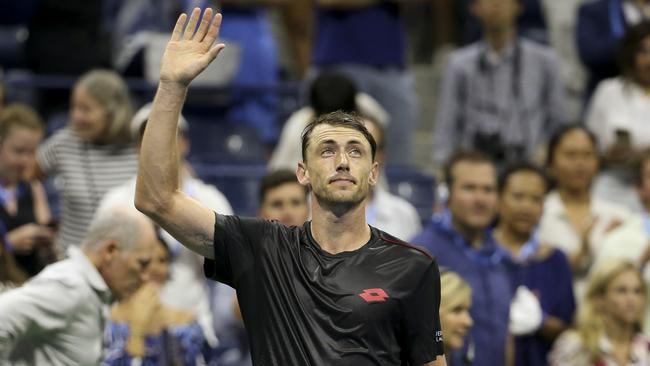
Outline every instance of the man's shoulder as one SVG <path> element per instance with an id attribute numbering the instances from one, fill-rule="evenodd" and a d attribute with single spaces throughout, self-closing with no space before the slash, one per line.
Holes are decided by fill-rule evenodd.
<path id="1" fill-rule="evenodd" d="M 406 242 L 378 229 L 375 229 L 377 233 L 379 243 L 392 250 L 391 257 L 394 258 L 396 257 L 408 260 L 413 260 L 428 264 L 435 260 L 429 251 L 423 247 Z"/>
<path id="2" fill-rule="evenodd" d="M 448 65 L 453 67 L 460 68 L 464 66 L 473 65 L 472 60 L 477 60 L 481 53 L 481 46 L 480 41 L 460 48 L 451 52 L 448 57 Z"/>

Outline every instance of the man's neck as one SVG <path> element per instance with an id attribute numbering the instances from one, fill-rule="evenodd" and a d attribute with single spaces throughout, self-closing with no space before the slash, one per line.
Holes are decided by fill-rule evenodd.
<path id="1" fill-rule="evenodd" d="M 366 202 L 363 202 L 353 207 L 341 215 L 336 214 L 330 210 L 320 205 L 317 198 L 312 195 L 312 215 L 311 232 L 314 239 L 324 251 L 334 255 L 343 252 L 356 250 L 362 247 L 370 240 L 371 232 L 369 227 L 366 222 L 365 212 Z"/>
<path id="2" fill-rule="evenodd" d="M 472 228 L 460 222 L 454 218 L 452 218 L 452 223 L 454 230 L 464 238 L 475 250 L 479 250 L 482 248 L 485 235 L 485 229 L 478 229 Z"/>
<path id="3" fill-rule="evenodd" d="M 558 189 L 558 193 L 560 197 L 562 202 L 566 205 L 586 205 L 590 204 L 591 199 L 591 195 L 589 190 L 582 190 Z"/>
<path id="4" fill-rule="evenodd" d="M 510 44 L 515 41 L 516 33 L 515 28 L 502 28 L 504 29 L 492 30 L 485 30 L 484 41 L 488 46 L 490 50 L 498 55 L 502 55 Z"/>

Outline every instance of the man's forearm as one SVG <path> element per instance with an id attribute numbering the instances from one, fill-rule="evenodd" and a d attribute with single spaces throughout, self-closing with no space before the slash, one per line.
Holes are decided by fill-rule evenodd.
<path id="1" fill-rule="evenodd" d="M 157 91 L 142 142 L 136 192 L 136 206 L 157 210 L 165 208 L 168 200 L 179 189 L 179 163 L 176 145 L 177 139 L 178 120 L 187 92 L 187 87 L 179 83 L 161 81 Z"/>

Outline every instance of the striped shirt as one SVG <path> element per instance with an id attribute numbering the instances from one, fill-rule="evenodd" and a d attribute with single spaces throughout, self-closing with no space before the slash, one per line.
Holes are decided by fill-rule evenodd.
<path id="1" fill-rule="evenodd" d="M 440 92 L 434 137 L 434 160 L 442 165 L 457 148 L 481 148 L 475 140 L 478 135 L 497 136 L 503 146 L 520 148 L 524 158 L 531 158 L 539 145 L 545 143 L 548 135 L 558 126 L 566 122 L 565 96 L 557 58 L 550 48 L 519 37 L 499 58 L 489 51 L 485 42 L 478 42 L 453 52 L 449 57 Z"/>
<path id="2" fill-rule="evenodd" d="M 37 152 L 37 161 L 40 168 L 46 175 L 54 175 L 56 179 L 56 186 L 61 204 L 61 218 L 58 242 L 63 248 L 80 245 L 96 209 L 105 193 L 112 188 L 121 184 L 130 179 L 137 171 L 137 156 L 134 146 L 97 145 L 81 140 L 75 132 L 67 127 L 58 131 L 40 146 Z"/>

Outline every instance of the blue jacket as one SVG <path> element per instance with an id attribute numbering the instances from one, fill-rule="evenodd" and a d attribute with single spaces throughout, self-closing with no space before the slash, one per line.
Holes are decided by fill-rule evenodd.
<path id="1" fill-rule="evenodd" d="M 435 217 L 412 242 L 429 250 L 436 258 L 440 267 L 444 267 L 458 273 L 472 287 L 472 305 L 470 313 L 474 321 L 474 325 L 469 336 L 474 344 L 475 355 L 473 363 L 468 363 L 477 366 L 505 365 L 505 349 L 508 332 L 509 306 L 514 292 L 510 283 L 508 268 L 506 264 L 507 252 L 498 246 L 491 233 L 487 231 L 482 249 L 478 251 L 473 249 L 451 226 L 451 218 L 449 214 Z M 451 365 L 464 364 L 453 362 L 459 355 L 450 355 Z"/>

